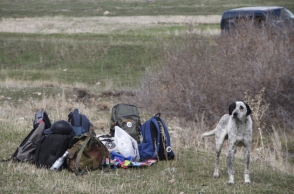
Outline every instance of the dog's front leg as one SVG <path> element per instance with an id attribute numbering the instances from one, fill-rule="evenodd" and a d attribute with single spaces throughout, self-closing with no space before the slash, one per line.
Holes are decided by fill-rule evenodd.
<path id="1" fill-rule="evenodd" d="M 228 156 L 227 157 L 227 161 L 228 171 L 229 179 L 228 184 L 234 184 L 234 156 L 236 149 L 236 147 L 234 145 L 230 145 L 229 148 Z"/>
<path id="2" fill-rule="evenodd" d="M 244 178 L 245 184 L 251 184 L 251 183 L 249 175 L 249 171 L 250 155 L 250 147 L 246 146 L 244 150 L 244 159 L 245 165 Z"/>

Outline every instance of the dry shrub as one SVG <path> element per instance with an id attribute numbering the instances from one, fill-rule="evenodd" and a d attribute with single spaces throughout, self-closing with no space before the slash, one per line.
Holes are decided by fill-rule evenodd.
<path id="1" fill-rule="evenodd" d="M 221 115 L 228 112 L 228 107 L 233 101 L 240 100 L 246 101 L 245 94 L 252 96 L 256 95 L 264 88 L 263 100 L 260 104 L 268 104 L 269 107 L 262 119 L 269 125 L 278 123 L 281 128 L 292 126 L 292 122 L 294 107 L 294 80 L 293 76 L 294 46 L 294 34 L 287 31 L 280 31 L 273 29 L 268 30 L 266 27 L 259 28 L 255 28 L 248 24 L 241 24 L 236 30 L 224 35 L 211 37 L 198 36 L 194 34 L 189 34 L 181 38 L 176 38 L 172 41 L 168 43 L 160 43 L 163 52 L 162 57 L 162 63 L 155 68 L 150 69 L 142 80 L 142 85 L 136 92 L 137 103 L 150 112 L 164 112 L 170 116 L 175 116 L 198 122 L 198 115 L 204 115 L 204 122 L 213 124 L 219 119 Z"/>

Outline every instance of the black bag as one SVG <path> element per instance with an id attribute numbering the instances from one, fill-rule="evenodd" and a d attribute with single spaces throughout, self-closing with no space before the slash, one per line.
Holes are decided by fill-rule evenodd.
<path id="1" fill-rule="evenodd" d="M 117 104 L 112 108 L 110 128 L 110 133 L 113 137 L 114 136 L 115 130 L 115 126 L 117 126 L 123 129 L 124 130 L 139 143 L 140 143 L 140 130 L 141 124 L 139 112 L 137 106 L 129 104 Z"/>
<path id="2" fill-rule="evenodd" d="M 41 138 L 44 130 L 51 127 L 51 123 L 49 118 L 47 114 L 43 109 L 35 114 L 35 118 L 33 124 L 33 128 L 32 130 L 23 141 L 12 155 L 12 157 L 13 161 L 22 162 L 28 162 L 33 163 L 35 162 L 35 158 L 36 144 Z"/>
<path id="3" fill-rule="evenodd" d="M 69 122 L 62 120 L 61 120 L 52 124 L 51 128 L 44 131 L 44 133 L 41 139 L 37 144 L 36 148 L 35 161 L 36 166 L 40 168 L 42 167 L 46 168 L 50 168 L 58 158 L 62 156 L 66 151 L 68 148 L 69 142 L 72 138 L 72 127 Z"/>

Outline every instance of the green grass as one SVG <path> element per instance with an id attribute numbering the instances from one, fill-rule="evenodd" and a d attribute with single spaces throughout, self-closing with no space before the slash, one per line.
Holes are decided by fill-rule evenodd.
<path id="1" fill-rule="evenodd" d="M 243 161 L 239 159 L 236 160 L 235 166 L 236 170 L 235 179 L 235 184 L 230 186 L 226 184 L 227 179 L 226 166 L 226 159 L 224 155 L 221 156 L 220 170 L 221 178 L 216 180 L 212 177 L 214 158 L 214 154 L 194 149 L 182 149 L 176 150 L 176 159 L 173 161 L 162 161 L 155 163 L 152 167 L 121 169 L 112 169 L 108 172 L 104 172 L 97 170 L 77 178 L 72 172 L 65 170 L 58 172 L 52 172 L 45 169 L 38 169 L 32 165 L 23 163 L 0 163 L 1 172 L 2 172 L 0 185 L 1 187 L 1 193 L 50 193 L 54 192 L 63 193 L 148 193 L 169 193 L 173 194 L 184 193 L 247 193 L 271 194 L 281 193 L 285 194 L 290 193 L 294 193 L 294 188 L 292 184 L 294 180 L 294 175 L 286 175 L 266 166 L 256 163 L 252 163 L 251 168 L 251 175 L 252 185 L 245 185 L 243 182 Z M 13 152 L 13 146 L 5 151 L 6 155 Z M 8 135 L 4 137 L 11 137 L 12 133 Z"/>
<path id="2" fill-rule="evenodd" d="M 122 85 L 133 85 L 135 80 L 145 68 L 158 58 L 159 51 L 156 47 L 156 42 L 147 37 L 137 37 L 137 39 L 131 35 L 127 36 L 116 37 L 111 35 L 103 35 L 99 36 L 89 35 L 75 35 L 71 36 L 61 35 L 30 35 L 8 34 L 2 34 L 0 37 L 0 52 L 1 80 L 5 80 L 7 76 L 12 79 L 31 80 L 57 80 L 62 83 L 82 82 L 90 84 L 94 84 L 109 79 L 118 82 Z"/>
<path id="3" fill-rule="evenodd" d="M 189 25 L 170 24 L 161 26 L 153 26 L 146 28 L 134 30 L 130 29 L 124 32 L 118 31 L 107 34 L 75 34 L 71 35 L 63 34 L 29 34 L 7 33 L 0 33 L 0 80 L 11 79 L 33 81 L 41 80 L 55 81 L 62 83 L 68 83 L 79 82 L 92 85 L 100 82 L 103 84 L 110 80 L 120 86 L 134 86 L 138 83 L 138 79 L 144 72 L 147 67 L 157 64 L 160 60 L 161 51 L 160 44 L 173 38 L 175 34 L 180 37 L 183 34 L 187 33 L 190 28 Z M 192 27 L 199 30 L 212 29 L 218 29 L 219 25 L 207 25 L 203 24 Z"/>

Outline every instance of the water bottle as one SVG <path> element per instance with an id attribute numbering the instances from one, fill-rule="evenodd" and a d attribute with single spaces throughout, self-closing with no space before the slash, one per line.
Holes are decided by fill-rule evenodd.
<path id="1" fill-rule="evenodd" d="M 55 171 L 57 171 L 62 165 L 63 164 L 66 157 L 69 153 L 67 150 L 63 155 L 63 156 L 57 159 L 54 163 L 50 169 L 50 170 Z"/>

